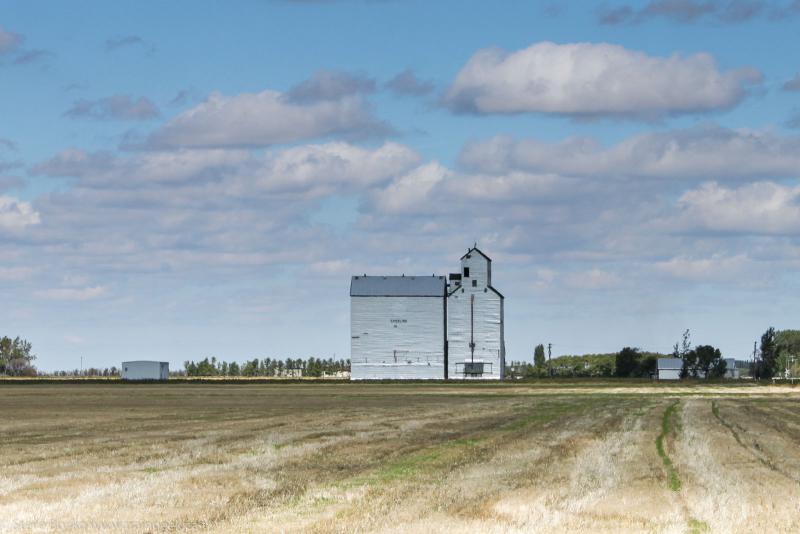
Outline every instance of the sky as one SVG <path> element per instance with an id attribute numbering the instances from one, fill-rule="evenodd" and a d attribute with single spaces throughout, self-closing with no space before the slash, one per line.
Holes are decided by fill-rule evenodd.
<path id="1" fill-rule="evenodd" d="M 582 2 L 389 0 L 54 2 L 0 0 L 0 334 L 31 340 L 40 370 L 109 367 L 129 359 L 160 359 L 179 369 L 187 359 L 349 357 L 349 282 L 351 274 L 444 274 L 457 271 L 460 257 L 474 242 L 493 259 L 493 285 L 505 295 L 507 360 L 531 361 L 535 344 L 551 342 L 554 355 L 611 352 L 628 345 L 666 353 L 688 328 L 694 343 L 718 346 L 726 357 L 746 358 L 765 328 L 797 328 L 800 252 L 800 0 L 675 0 Z"/>

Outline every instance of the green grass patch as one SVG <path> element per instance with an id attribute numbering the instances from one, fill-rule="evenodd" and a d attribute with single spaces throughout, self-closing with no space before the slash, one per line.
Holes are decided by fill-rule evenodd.
<path id="1" fill-rule="evenodd" d="M 161 472 L 165 470 L 164 468 L 151 467 L 147 467 L 141 470 L 146 473 L 156 473 Z"/>
<path id="2" fill-rule="evenodd" d="M 678 402 L 677 400 L 667 407 L 662 417 L 662 431 L 656 439 L 656 446 L 658 454 L 661 458 L 667 472 L 668 478 L 669 486 L 672 491 L 679 491 L 681 487 L 681 481 L 675 468 L 664 447 L 664 442 L 670 431 L 671 420 L 677 408 Z"/>
<path id="3" fill-rule="evenodd" d="M 373 485 L 381 485 L 401 480 L 434 474 L 460 461 L 483 443 L 486 439 L 478 438 L 462 438 L 445 442 L 402 457 L 396 461 L 368 475 L 355 478 L 345 482 L 344 486 L 356 486 L 364 484 Z"/>
<path id="4" fill-rule="evenodd" d="M 691 517 L 688 522 L 688 534 L 700 534 L 712 531 L 711 530 L 708 524 L 703 521 L 698 520 Z"/>

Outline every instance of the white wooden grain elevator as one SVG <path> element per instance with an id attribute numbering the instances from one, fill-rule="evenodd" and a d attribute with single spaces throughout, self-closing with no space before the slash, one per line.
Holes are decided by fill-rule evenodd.
<path id="1" fill-rule="evenodd" d="M 353 276 L 351 280 L 351 376 L 353 380 L 379 379 L 503 379 L 505 363 L 504 324 L 504 296 L 491 285 L 491 258 L 474 246 L 462 258 L 459 272 L 445 276 Z"/>

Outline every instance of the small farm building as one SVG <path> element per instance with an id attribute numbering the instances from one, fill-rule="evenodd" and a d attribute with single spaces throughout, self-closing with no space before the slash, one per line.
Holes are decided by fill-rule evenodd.
<path id="1" fill-rule="evenodd" d="M 351 378 L 355 380 L 366 379 L 503 379 L 505 363 L 504 324 L 504 297 L 491 284 L 491 259 L 474 246 L 461 259 L 461 270 L 448 276 L 353 276 L 351 280 Z"/>
<path id="2" fill-rule="evenodd" d="M 156 361 L 129 361 L 122 362 L 121 377 L 124 380 L 167 380 L 169 376 L 169 363 Z"/>
<path id="3" fill-rule="evenodd" d="M 723 378 L 740 379 L 740 370 L 737 366 L 737 362 L 735 358 L 725 358 L 726 366 L 726 370 Z"/>
<path id="4" fill-rule="evenodd" d="M 679 380 L 683 365 L 683 360 L 679 358 L 658 358 L 657 363 L 657 378 L 660 380 Z"/>

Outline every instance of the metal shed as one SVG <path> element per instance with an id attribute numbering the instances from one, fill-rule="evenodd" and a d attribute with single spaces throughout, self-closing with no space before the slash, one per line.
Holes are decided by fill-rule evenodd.
<path id="1" fill-rule="evenodd" d="M 351 303 L 351 378 L 355 380 L 368 379 L 444 379 L 446 340 L 445 324 L 446 304 L 446 279 L 442 276 L 365 276 L 352 276 L 350 289 Z"/>
<path id="2" fill-rule="evenodd" d="M 683 360 L 679 358 L 658 358 L 657 362 L 658 378 L 660 380 L 679 380 L 683 366 Z"/>
<path id="3" fill-rule="evenodd" d="M 142 361 L 132 361 L 122 362 L 121 373 L 122 380 L 167 380 L 169 376 L 169 363 L 156 361 Z"/>

